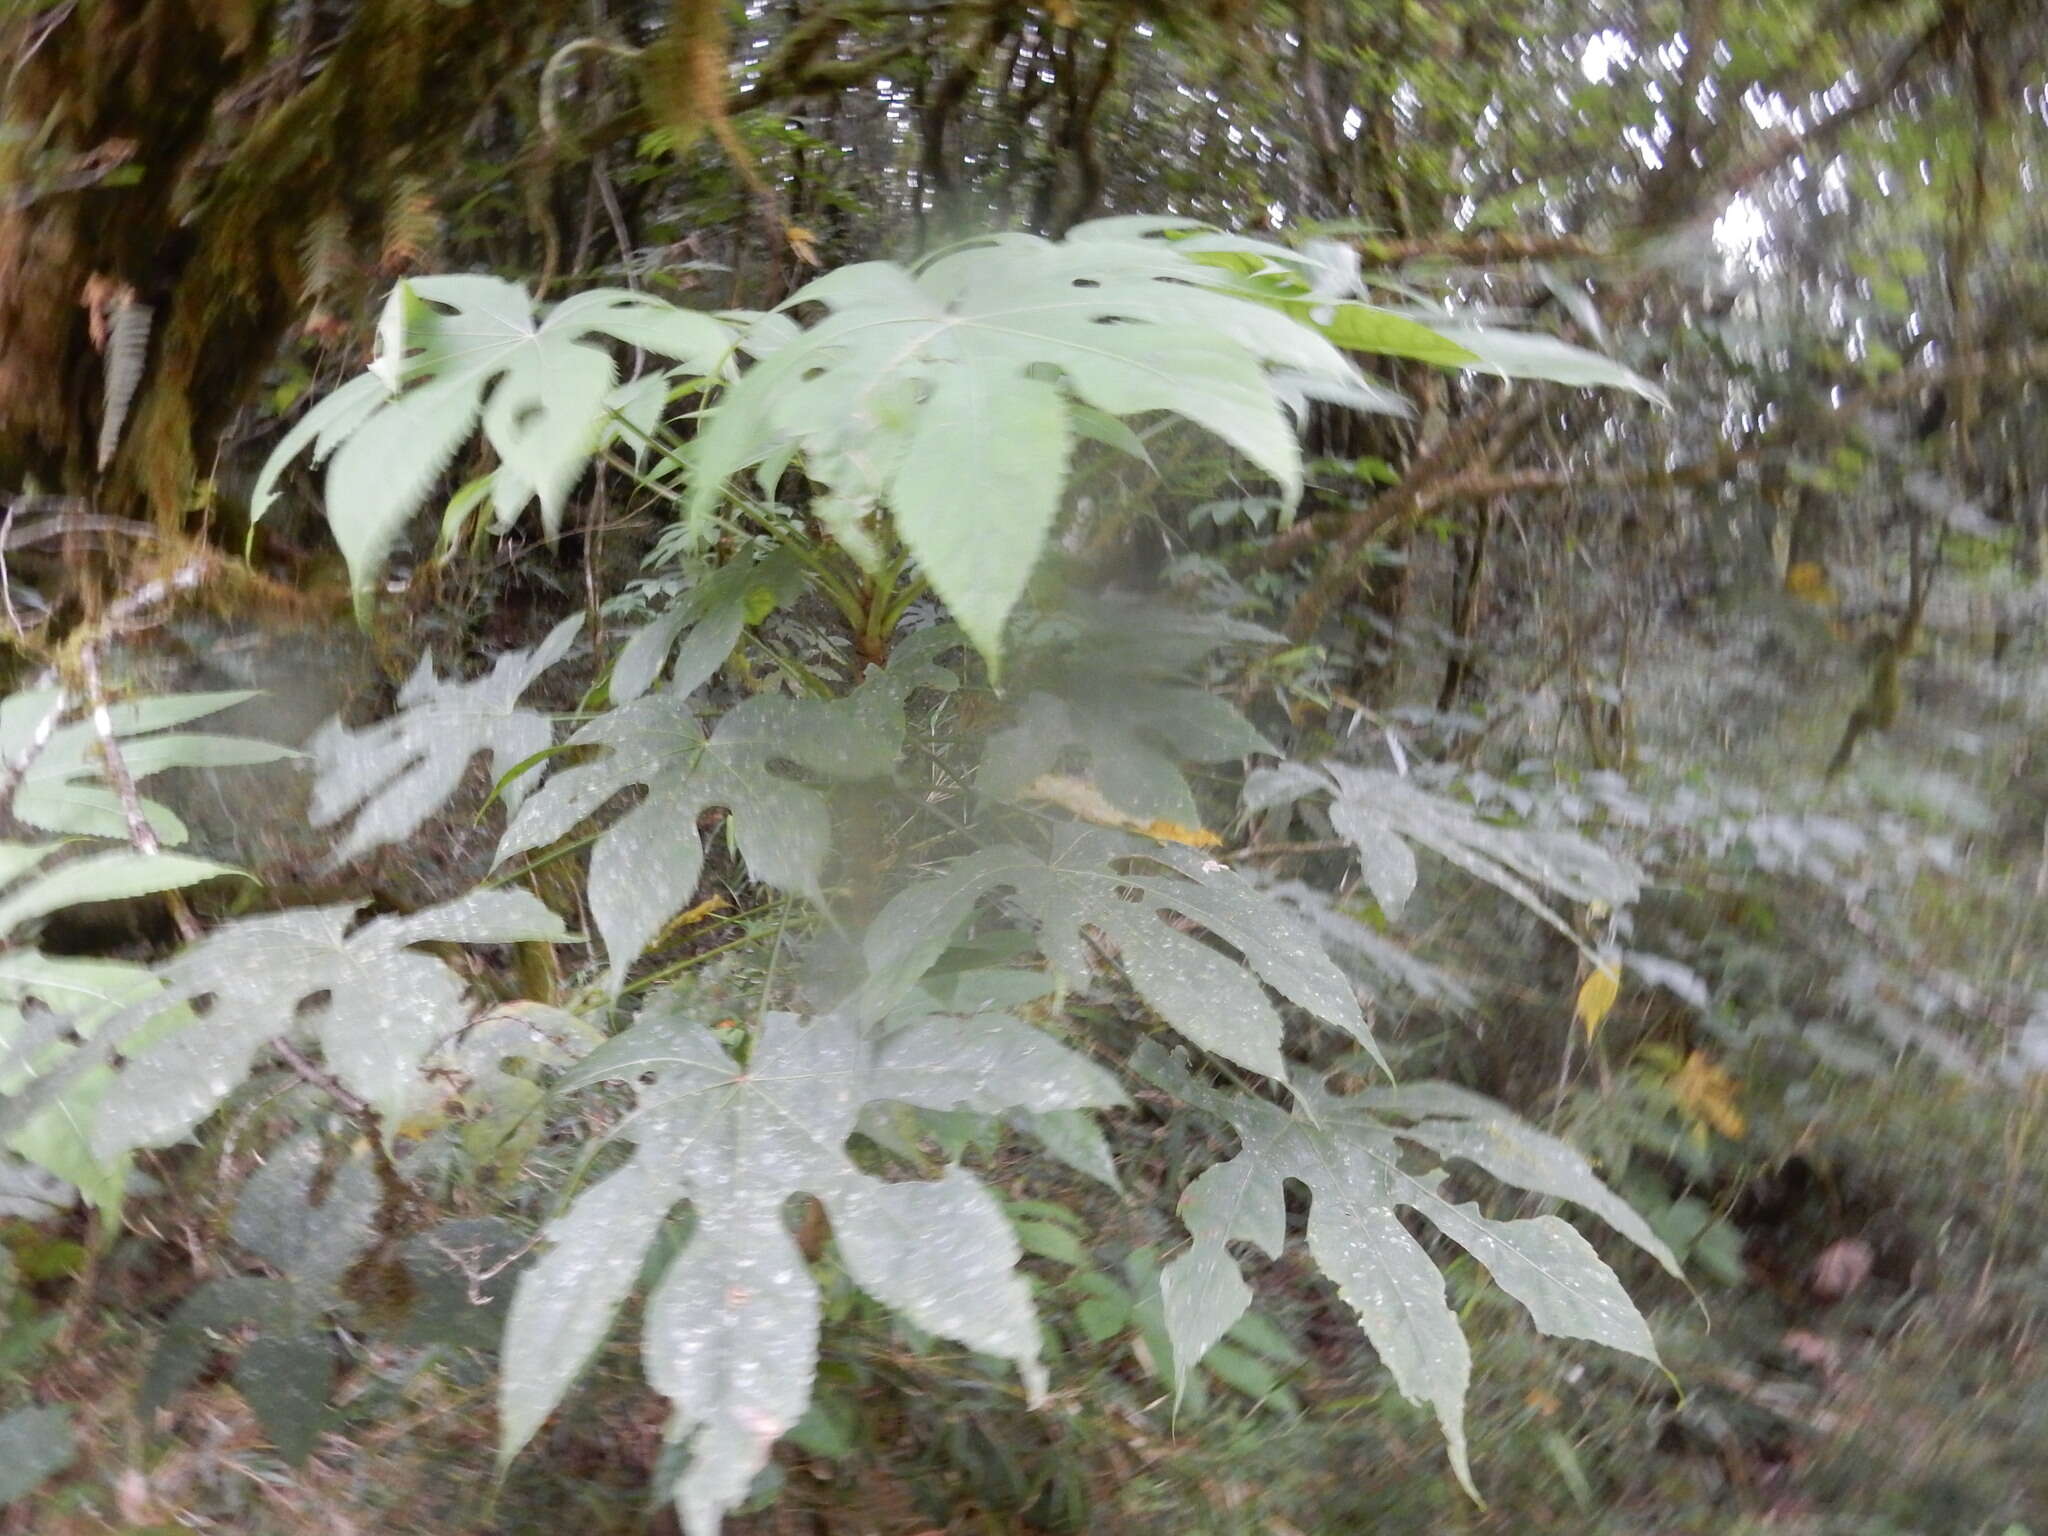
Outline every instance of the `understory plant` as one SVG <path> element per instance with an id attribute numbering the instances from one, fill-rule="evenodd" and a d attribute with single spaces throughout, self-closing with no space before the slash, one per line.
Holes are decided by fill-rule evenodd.
<path id="1" fill-rule="evenodd" d="M 385 307 L 376 362 L 304 414 L 261 477 L 260 516 L 301 454 L 326 467 L 325 509 L 366 613 L 408 526 L 479 428 L 496 464 L 447 501 L 444 540 L 487 512 L 502 529 L 536 501 L 551 536 L 593 461 L 672 514 L 649 586 L 656 616 L 596 663 L 584 707 L 562 723 L 523 702 L 548 670 L 585 656 L 582 615 L 470 680 L 420 667 L 385 720 L 316 737 L 314 814 L 345 858 L 417 836 L 485 756 L 505 820 L 491 879 L 426 911 L 367 915 L 351 903 L 231 919 L 190 943 L 1 1080 L 0 1126 L 22 1157 L 50 1159 L 31 1129 L 56 1113 L 77 1129 L 62 1176 L 117 1195 L 127 1158 L 185 1140 L 256 1094 L 282 1095 L 303 1131 L 244 1189 L 229 1235 L 263 1270 L 199 1290 L 175 1319 L 150 1391 L 161 1402 L 226 1341 L 244 1346 L 237 1377 L 283 1444 L 311 1445 L 334 1366 L 325 1326 L 395 1327 L 502 1298 L 500 1454 L 509 1464 L 566 1398 L 636 1295 L 645 1379 L 671 1404 L 672 1496 L 691 1536 L 716 1531 L 811 1407 L 825 1291 L 847 1282 L 893 1311 L 910 1346 L 946 1339 L 1007 1368 L 1033 1402 L 1060 1380 L 1011 1212 L 986 1178 L 989 1146 L 1020 1138 L 1094 1181 L 1123 1189 L 1118 1145 L 1158 1118 L 1198 1118 L 1236 1146 L 1176 1194 L 1185 1239 L 1156 1278 L 1175 1391 L 1248 1313 L 1258 1264 L 1287 1247 L 1289 1190 L 1307 1196 L 1306 1244 L 1407 1398 L 1435 1413 L 1464 1486 L 1469 1343 L 1445 1295 L 1445 1242 L 1475 1258 L 1543 1330 L 1657 1361 L 1648 1326 L 1592 1243 L 1548 1203 L 1590 1214 L 1677 1274 L 1672 1253 L 1570 1146 L 1467 1090 L 1393 1077 L 1370 1025 L 1377 1000 L 1414 980 L 1398 931 L 1422 859 L 1443 858 L 1582 943 L 1571 908 L 1625 909 L 1638 874 L 1579 834 L 1512 826 L 1388 763 L 1294 761 L 1213 684 L 1276 638 L 1214 600 L 1094 591 L 1077 574 L 1101 462 L 1145 462 L 1170 424 L 1208 432 L 1282 509 L 1299 498 L 1308 405 L 1402 413 L 1403 397 L 1359 368 L 1359 354 L 1651 391 L 1596 353 L 1368 301 L 1309 254 L 1163 220 L 1105 220 L 1054 241 L 994 235 L 905 266 L 875 262 L 827 273 L 772 313 L 694 313 L 640 293 L 589 292 L 544 310 L 511 282 L 471 275 L 402 282 Z M 542 997 L 475 999 L 460 956 L 496 944 L 587 954 L 578 985 Z M 1342 890 L 1265 878 L 1259 848 L 1299 826 L 1351 854 Z M 23 1018 L 81 1016 L 16 950 Z M 1474 1200 L 1495 1184 L 1523 1192 L 1511 1216 Z M 720 911 L 722 943 L 692 939 Z"/>

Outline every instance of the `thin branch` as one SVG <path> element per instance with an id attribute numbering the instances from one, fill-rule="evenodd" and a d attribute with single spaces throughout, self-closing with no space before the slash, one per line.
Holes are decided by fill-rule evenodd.
<path id="1" fill-rule="evenodd" d="M 80 649 L 80 666 L 87 690 L 91 722 L 102 753 L 102 768 L 120 803 L 131 844 L 140 852 L 153 857 L 163 852 L 155 830 L 142 809 L 135 781 L 125 762 L 113 723 L 99 661 L 97 642 L 89 642 Z M 186 934 L 188 941 L 197 937 L 196 933 Z"/>
<path id="2" fill-rule="evenodd" d="M 0 812 L 10 808 L 13 798 L 34 762 L 52 739 L 57 724 L 72 702 L 69 693 L 60 687 L 50 708 L 37 724 L 23 749 L 0 775 Z"/>
<path id="3" fill-rule="evenodd" d="M 1360 239 L 1354 243 L 1362 256 L 1369 261 L 1390 265 L 1414 262 L 1444 262 L 1458 265 L 1487 266 L 1554 260 L 1613 260 L 1619 253 L 1610 243 L 1578 235 L 1523 235 L 1503 234 L 1474 236 L 1442 235 L 1409 239 Z"/>

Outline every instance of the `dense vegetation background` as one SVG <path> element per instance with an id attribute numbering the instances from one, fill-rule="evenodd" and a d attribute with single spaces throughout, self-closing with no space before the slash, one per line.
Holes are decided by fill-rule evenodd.
<path id="1" fill-rule="evenodd" d="M 820 1206 L 791 1208 L 825 1301 L 817 1392 L 728 1530 L 2048 1532 L 2044 1083 L 2048 1083 L 2048 439 L 2038 406 L 2048 355 L 2048 14 L 2030 0 L 1295 0 L 858 0 L 569 6 L 553 0 L 7 0 L 0 16 L 0 587 L 13 693 L 0 716 L 11 837 L 93 833 L 187 869 L 5 901 L 0 1135 L 22 1131 L 66 1017 L 51 962 L 144 963 L 225 1015 L 222 948 L 243 923 L 372 911 L 428 1012 L 548 1024 L 559 1061 L 444 1060 L 439 1120 L 382 1127 L 334 1048 L 258 1052 L 356 987 L 354 972 L 293 974 L 234 1075 L 104 1190 L 14 1158 L 0 1169 L 0 1531 L 644 1530 L 686 1462 L 623 1334 L 495 1480 L 500 1317 L 511 1280 L 595 1165 L 624 1100 L 537 1091 L 658 988 L 756 1041 L 845 937 L 836 917 L 961 853 L 976 733 L 1068 734 L 1036 770 L 1038 810 L 1245 872 L 1345 959 L 1395 1076 L 1473 1087 L 1581 1151 L 1682 1262 L 1688 1284 L 1601 1235 L 1668 1371 L 1532 1331 L 1470 1255 L 1428 1237 L 1475 1357 L 1465 1414 L 1480 1505 L 1301 1242 L 1246 1264 L 1255 1307 L 1202 1364 L 1174 1360 L 1159 1272 L 1189 1250 L 1181 1190 L 1253 1135 L 1187 1109 L 1246 1058 L 1177 1095 L 1164 1068 L 1103 1119 L 1108 1136 L 948 1111 L 864 1132 L 868 1156 L 923 1179 L 962 1160 L 1001 1198 L 1046 1335 L 1049 1395 L 1033 1409 L 1010 1368 L 895 1319 L 838 1270 Z M 960 505 L 1002 512 L 1047 443 L 1078 444 L 1026 609 L 1081 625 L 1080 646 L 948 658 L 944 707 L 910 640 L 944 615 L 920 582 L 931 544 L 867 561 L 823 449 L 733 495 L 755 530 L 804 566 L 719 589 L 682 539 L 692 396 L 670 399 L 530 519 L 482 481 L 506 456 L 464 428 L 433 463 L 394 439 L 381 465 L 431 505 L 372 538 L 318 474 L 257 481 L 284 434 L 365 370 L 395 282 L 488 272 L 548 303 L 603 286 L 709 314 L 772 309 L 818 275 L 1012 229 L 1055 238 L 1117 214 L 1173 215 L 1305 253 L 1296 319 L 1363 298 L 1473 340 L 1484 366 L 1331 325 L 1408 413 L 1304 405 L 1300 499 L 1237 438 L 1159 414 L 1024 435 L 1025 459 L 951 465 Z M 771 721 L 750 773 L 831 782 L 857 751 L 754 701 L 898 694 L 914 768 L 836 805 L 829 880 L 776 879 L 703 791 L 704 883 L 621 941 L 570 815 L 493 863 L 500 829 L 593 761 L 548 727 L 618 718 L 664 662 L 626 641 L 668 614 L 717 720 Z M 1170 1005 L 1117 977 L 1098 908 L 1083 980 L 1017 1004 L 1110 1067 L 1140 1062 Z M 455 753 L 364 733 L 448 679 L 526 683 L 563 656 L 504 735 L 454 733 Z M 153 699 L 253 687 L 205 729 L 306 748 L 316 771 L 251 750 L 148 747 Z M 1117 793 L 1103 746 L 1173 670 L 1207 696 Z M 1292 1006 L 1286 1048 L 1345 1094 L 1386 1078 Z M 560 922 L 444 917 L 474 891 L 530 891 Z M 171 853 L 123 757 L 190 836 Z M 1274 761 L 1339 765 L 1280 794 Z M 635 366 L 679 342 L 613 330 Z M 353 1219 L 367 1236 L 337 1259 L 318 1236 Z M 560 755 L 534 800 L 508 772 Z M 1600 899 L 1600 871 L 1627 866 L 1631 900 Z M 1316 1235 L 1298 1184 L 1288 1231 Z"/>

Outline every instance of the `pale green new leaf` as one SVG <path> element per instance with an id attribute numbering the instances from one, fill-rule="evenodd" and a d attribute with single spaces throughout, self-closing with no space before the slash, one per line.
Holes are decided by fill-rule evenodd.
<path id="1" fill-rule="evenodd" d="M 308 816 L 314 827 L 328 827 L 354 813 L 353 824 L 330 858 L 337 865 L 373 848 L 405 840 L 456 794 L 473 758 L 488 752 L 494 780 L 553 743 L 552 725 L 546 716 L 519 707 L 518 700 L 539 675 L 566 654 L 582 624 L 579 616 L 562 621 L 534 648 L 501 655 L 489 674 L 467 683 L 437 678 L 428 655 L 399 693 L 395 713 L 358 731 L 331 719 L 307 744 L 317 772 Z M 502 794 L 508 806 L 517 807 L 532 786 L 523 776 L 504 783 Z"/>
<path id="2" fill-rule="evenodd" d="M 1445 325 L 1440 334 L 1471 352 L 1478 360 L 1468 365 L 1472 371 L 1547 381 L 1575 387 L 1624 389 L 1667 408 L 1671 401 L 1661 388 L 1611 358 L 1539 332 L 1519 331 L 1490 327 L 1461 327 Z"/>
<path id="3" fill-rule="evenodd" d="M 1000 656 L 1003 626 L 1019 598 L 1056 518 L 1071 444 L 1067 402 L 1052 384 L 1014 372 L 960 366 L 941 371 L 924 406 L 889 495 L 897 530 L 976 647 L 990 657 Z M 961 474 L 964 465 L 974 466 L 971 480 Z"/>
<path id="4" fill-rule="evenodd" d="M 622 416 L 645 429 L 659 405 L 648 390 L 620 392 L 607 340 L 674 358 L 689 373 L 713 373 L 731 353 L 734 332 L 730 324 L 624 289 L 582 293 L 542 313 L 518 285 L 486 276 L 452 275 L 401 282 L 387 301 L 378 329 L 379 352 L 369 371 L 314 409 L 282 440 L 260 474 L 250 514 L 259 519 L 273 503 L 281 469 L 310 446 L 316 462 L 328 460 L 327 515 L 351 571 L 359 606 L 366 603 L 398 536 L 478 422 L 500 461 L 493 499 L 501 524 L 509 523 L 528 500 L 539 499 L 545 533 L 558 532 L 568 494 Z"/>
<path id="5" fill-rule="evenodd" d="M 469 1018 L 463 978 L 443 961 L 412 947 L 432 939 L 461 943 L 569 942 L 559 918 L 528 892 L 501 889 L 476 893 L 408 916 L 382 916 L 356 926 L 354 904 L 264 914 L 221 927 L 158 968 L 165 992 L 130 1006 L 101 1032 L 100 1043 L 118 1046 L 128 1058 L 107 1084 L 90 1140 L 97 1156 L 110 1161 L 132 1149 L 167 1145 L 185 1135 L 240 1084 L 265 1043 L 277 1036 L 318 1049 L 329 1073 L 378 1111 L 393 1134 L 410 1110 L 434 1097 L 422 1066 Z M 141 1049 L 130 1036 L 179 1004 L 198 1005 L 199 1016 Z"/>
<path id="6" fill-rule="evenodd" d="M 1659 1363 L 1648 1326 L 1612 1272 L 1576 1230 L 1555 1216 L 1500 1221 L 1443 1197 L 1443 1171 L 1412 1172 L 1401 1143 L 1452 1144 L 1451 1156 L 1473 1157 L 1473 1126 L 1518 1151 L 1482 1162 L 1491 1172 L 1518 1184 L 1526 1171 L 1539 1191 L 1586 1197 L 1618 1226 L 1676 1273 L 1670 1253 L 1562 1144 L 1522 1127 L 1506 1114 L 1403 1126 L 1384 1119 L 1373 1097 L 1336 1097 L 1303 1073 L 1290 1080 L 1293 1108 L 1208 1087 L 1162 1050 L 1147 1044 L 1134 1068 L 1181 1100 L 1229 1123 L 1241 1143 L 1237 1155 L 1208 1169 L 1184 1190 L 1179 1211 L 1193 1243 L 1162 1272 L 1162 1290 L 1178 1390 L 1189 1372 L 1243 1314 L 1251 1296 L 1228 1245 L 1242 1240 L 1277 1258 L 1286 1236 L 1283 1183 L 1295 1180 L 1310 1191 L 1309 1251 L 1361 1324 L 1405 1398 L 1432 1408 L 1442 1425 L 1458 1478 L 1473 1490 L 1462 1425 L 1471 1354 L 1434 1262 L 1397 1216 L 1403 1207 L 1418 1213 L 1478 1260 L 1548 1335 L 1586 1339 Z M 1403 1116 L 1423 1112 L 1419 1101 L 1399 1107 Z"/>
<path id="7" fill-rule="evenodd" d="M 685 698 L 672 689 L 646 695 L 596 718 L 570 738 L 570 746 L 604 749 L 595 759 L 560 770 L 519 807 L 500 844 L 499 860 L 552 843 L 632 785 L 646 785 L 647 797 L 599 836 L 592 851 L 588 889 L 592 916 L 606 946 L 613 989 L 669 919 L 691 903 L 704 857 L 696 818 L 712 806 L 729 809 L 733 836 L 753 878 L 785 890 L 816 895 L 830 844 L 830 822 L 824 795 L 773 768 L 783 759 L 828 780 L 857 781 L 886 773 L 902 747 L 902 676 L 879 670 L 850 695 L 829 702 L 760 695 L 728 711 L 707 735 Z"/>
<path id="8" fill-rule="evenodd" d="M 1096 950 L 1087 935 L 1098 934 L 1140 996 L 1187 1040 L 1260 1073 L 1282 1076 L 1281 1021 L 1261 982 L 1292 1003 L 1376 1050 L 1351 985 L 1295 916 L 1221 864 L 1186 851 L 1083 826 L 1061 828 L 1047 857 L 1010 845 L 956 859 L 940 876 L 909 886 L 882 909 L 863 942 L 871 977 L 863 1001 L 871 1010 L 887 1006 L 930 967 L 983 897 L 1007 890 L 1010 904 L 1036 930 L 1039 947 L 1070 987 L 1085 988 L 1092 980 Z M 1169 914 L 1199 925 L 1243 956 L 1237 961 L 1166 920 Z"/>
<path id="9" fill-rule="evenodd" d="M 1313 329 L 1239 291 L 1237 274 L 1206 264 L 1139 225 L 1077 228 L 1064 243 L 1014 233 L 973 241 L 940 253 L 914 270 L 873 262 L 830 272 L 787 301 L 823 304 L 829 315 L 808 331 L 784 338 L 718 401 L 694 447 L 689 520 L 702 529 L 729 476 L 796 448 L 841 528 L 886 505 L 905 544 L 983 652 L 995 657 L 1003 625 L 1049 536 L 1074 437 L 1073 408 L 1089 408 L 1091 435 L 1102 435 L 1098 418 L 1172 412 L 1218 435 L 1278 483 L 1289 501 L 1300 494 L 1302 461 L 1287 401 L 1315 397 L 1384 404 L 1337 348 Z"/>
<path id="10" fill-rule="evenodd" d="M 664 994 L 638 1020 L 564 1078 L 564 1089 L 615 1079 L 634 1083 L 637 1106 L 621 1130 L 637 1146 L 633 1159 L 547 1228 L 553 1248 L 522 1276 L 507 1324 L 501 1397 L 502 1455 L 508 1461 L 542 1423 L 600 1343 L 670 1208 L 687 1199 L 696 1217 L 688 1242 L 657 1283 L 647 1305 L 642 1344 L 647 1379 L 675 1404 L 671 1434 L 689 1441 L 690 1463 L 674 1490 L 689 1536 L 710 1536 L 808 1405 L 815 1363 L 820 1297 L 783 1216 L 789 1196 L 803 1190 L 824 1202 L 841 1258 L 855 1282 L 923 1330 L 1014 1362 L 1034 1396 L 1043 1388 L 1038 1329 L 1013 1236 L 999 1204 L 959 1168 L 932 1182 L 885 1183 L 859 1171 L 844 1149 L 864 1105 L 883 1098 L 929 1108 L 1062 1110 L 1120 1101 L 1112 1080 L 1020 1021 L 999 1013 L 909 1019 L 873 1037 L 839 1014 L 806 1025 L 794 1014 L 767 1014 L 742 1064 L 677 994 Z"/>

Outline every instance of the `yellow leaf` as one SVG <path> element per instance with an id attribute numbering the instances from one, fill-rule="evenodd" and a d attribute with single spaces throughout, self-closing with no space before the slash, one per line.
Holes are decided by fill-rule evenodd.
<path id="1" fill-rule="evenodd" d="M 1169 820 L 1151 819 L 1131 829 L 1158 841 L 1169 842 L 1199 849 L 1211 849 L 1223 846 L 1221 837 L 1205 828 L 1185 826 Z"/>
<path id="2" fill-rule="evenodd" d="M 681 913 L 664 928 L 662 937 L 666 938 L 730 907 L 729 901 L 723 895 L 715 895 L 692 906 Z"/>
<path id="3" fill-rule="evenodd" d="M 1740 1140 L 1746 1132 L 1746 1121 L 1737 1103 L 1739 1084 L 1730 1074 L 1712 1063 L 1704 1053 L 1694 1050 L 1670 1081 L 1669 1088 L 1673 1099 L 1682 1114 L 1702 1130 L 1709 1127 L 1727 1139 Z"/>
<path id="4" fill-rule="evenodd" d="M 1824 608 L 1834 607 L 1837 598 L 1829 583 L 1824 565 L 1815 561 L 1800 561 L 1792 564 L 1787 568 L 1784 579 L 1784 590 L 1791 596 Z"/>
<path id="5" fill-rule="evenodd" d="M 1190 827 L 1169 820 L 1140 818 L 1115 807 L 1093 783 L 1073 775 L 1042 774 L 1025 787 L 1024 796 L 1055 805 L 1079 819 L 1098 825 L 1199 849 L 1220 848 L 1223 839 L 1204 828 Z"/>
<path id="6" fill-rule="evenodd" d="M 1608 963 L 1598 966 L 1582 983 L 1577 996 L 1575 1015 L 1584 1028 L 1589 1041 L 1594 1038 L 1618 997 L 1620 981 L 1619 964 Z"/>
<path id="7" fill-rule="evenodd" d="M 1057 26 L 1072 28 L 1079 25 L 1078 10 L 1072 0 L 1047 0 L 1046 10 Z"/>
<path id="8" fill-rule="evenodd" d="M 806 265 L 815 267 L 821 264 L 817 253 L 814 233 L 807 228 L 793 224 L 785 226 L 784 233 L 786 241 L 793 254 Z"/>

